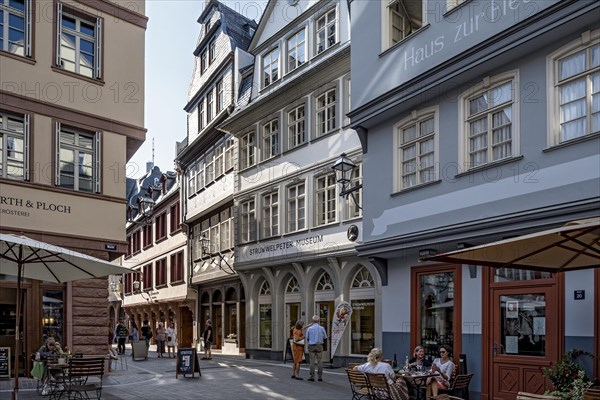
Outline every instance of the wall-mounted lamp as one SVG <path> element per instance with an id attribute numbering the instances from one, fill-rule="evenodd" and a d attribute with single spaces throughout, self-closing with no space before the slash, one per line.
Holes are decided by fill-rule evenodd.
<path id="1" fill-rule="evenodd" d="M 422 258 L 436 255 L 437 254 L 437 250 L 435 249 L 427 248 L 425 249 L 420 249 L 419 252 L 419 258 Z"/>
<path id="2" fill-rule="evenodd" d="M 358 184 L 352 187 L 348 187 L 348 185 L 352 179 L 352 173 L 356 165 L 345 153 L 342 153 L 340 157 L 334 163 L 331 168 L 335 171 L 337 181 L 341 188 L 340 197 L 345 197 L 346 199 L 351 196 L 356 206 L 360 209 L 362 209 L 362 207 L 359 203 L 354 193 L 362 188 L 362 184 Z"/>
<path id="3" fill-rule="evenodd" d="M 138 213 L 133 217 L 129 215 L 127 221 L 129 223 L 143 225 L 149 225 L 153 223 L 151 218 L 155 204 L 155 202 L 152 198 L 152 189 L 150 188 L 144 196 L 137 196 L 138 209 Z"/>
<path id="4" fill-rule="evenodd" d="M 137 280 L 133 282 L 133 294 L 137 294 L 142 296 L 142 298 L 146 300 L 148 302 L 152 302 L 152 297 L 147 293 L 142 291 L 141 288 L 141 282 Z"/>
<path id="5" fill-rule="evenodd" d="M 211 252 L 210 245 L 210 240 L 203 233 L 198 240 L 199 240 L 202 252 L 203 255 L 218 256 L 221 261 L 217 263 L 220 270 L 229 275 L 233 275 L 236 274 L 232 267 L 227 260 L 220 251 Z M 226 263 L 227 269 L 223 268 L 222 262 Z"/>

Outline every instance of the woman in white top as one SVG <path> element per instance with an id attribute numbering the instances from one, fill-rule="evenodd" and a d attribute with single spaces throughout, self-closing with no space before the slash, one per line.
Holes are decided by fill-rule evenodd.
<path id="1" fill-rule="evenodd" d="M 381 373 L 385 375 L 387 379 L 391 394 L 393 400 L 407 400 L 409 399 L 407 386 L 404 379 L 396 377 L 391 365 L 383 361 L 383 355 L 381 349 L 377 348 L 373 348 L 370 352 L 367 358 L 367 363 L 354 367 L 355 370 L 365 373 Z"/>
<path id="2" fill-rule="evenodd" d="M 175 348 L 177 345 L 177 333 L 175 329 L 175 325 L 172 321 L 166 329 L 167 341 L 166 343 L 168 351 L 168 356 L 170 359 L 171 355 L 171 350 L 173 353 L 172 357 L 176 358 Z"/>
<path id="3" fill-rule="evenodd" d="M 454 371 L 455 365 L 449 358 L 452 350 L 450 346 L 443 344 L 439 348 L 440 357 L 433 360 L 432 371 L 437 375 L 429 379 L 427 390 L 427 399 L 437 396 L 439 389 L 448 389 L 450 385 L 449 381 Z"/>

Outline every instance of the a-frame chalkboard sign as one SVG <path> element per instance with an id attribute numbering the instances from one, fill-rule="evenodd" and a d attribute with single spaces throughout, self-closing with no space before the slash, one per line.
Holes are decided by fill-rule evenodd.
<path id="1" fill-rule="evenodd" d="M 176 380 L 181 373 L 185 378 L 189 373 L 194 377 L 195 372 L 198 372 L 198 376 L 201 376 L 200 366 L 197 352 L 195 348 L 179 348 L 177 355 Z"/>

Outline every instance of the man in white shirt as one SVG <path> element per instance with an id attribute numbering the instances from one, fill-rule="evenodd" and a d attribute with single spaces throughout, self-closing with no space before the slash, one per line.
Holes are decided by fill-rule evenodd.
<path id="1" fill-rule="evenodd" d="M 323 344 L 327 337 L 325 329 L 319 325 L 319 316 L 315 314 L 312 318 L 312 323 L 308 326 L 305 337 L 308 348 L 310 363 L 310 377 L 307 381 L 314 381 L 315 373 L 315 364 L 317 364 L 318 381 L 322 381 L 323 367 L 322 360 Z"/>

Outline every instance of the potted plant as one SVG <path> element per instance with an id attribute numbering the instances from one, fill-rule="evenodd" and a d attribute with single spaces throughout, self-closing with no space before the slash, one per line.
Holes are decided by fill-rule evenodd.
<path id="1" fill-rule="evenodd" d="M 577 360 L 580 356 L 584 355 L 594 357 L 594 354 L 578 349 L 573 349 L 563 355 L 562 359 L 549 367 L 542 368 L 542 372 L 553 384 L 555 390 L 546 393 L 557 396 L 570 400 L 583 400 L 583 393 L 593 384 L 587 376 L 585 372 Z"/>

